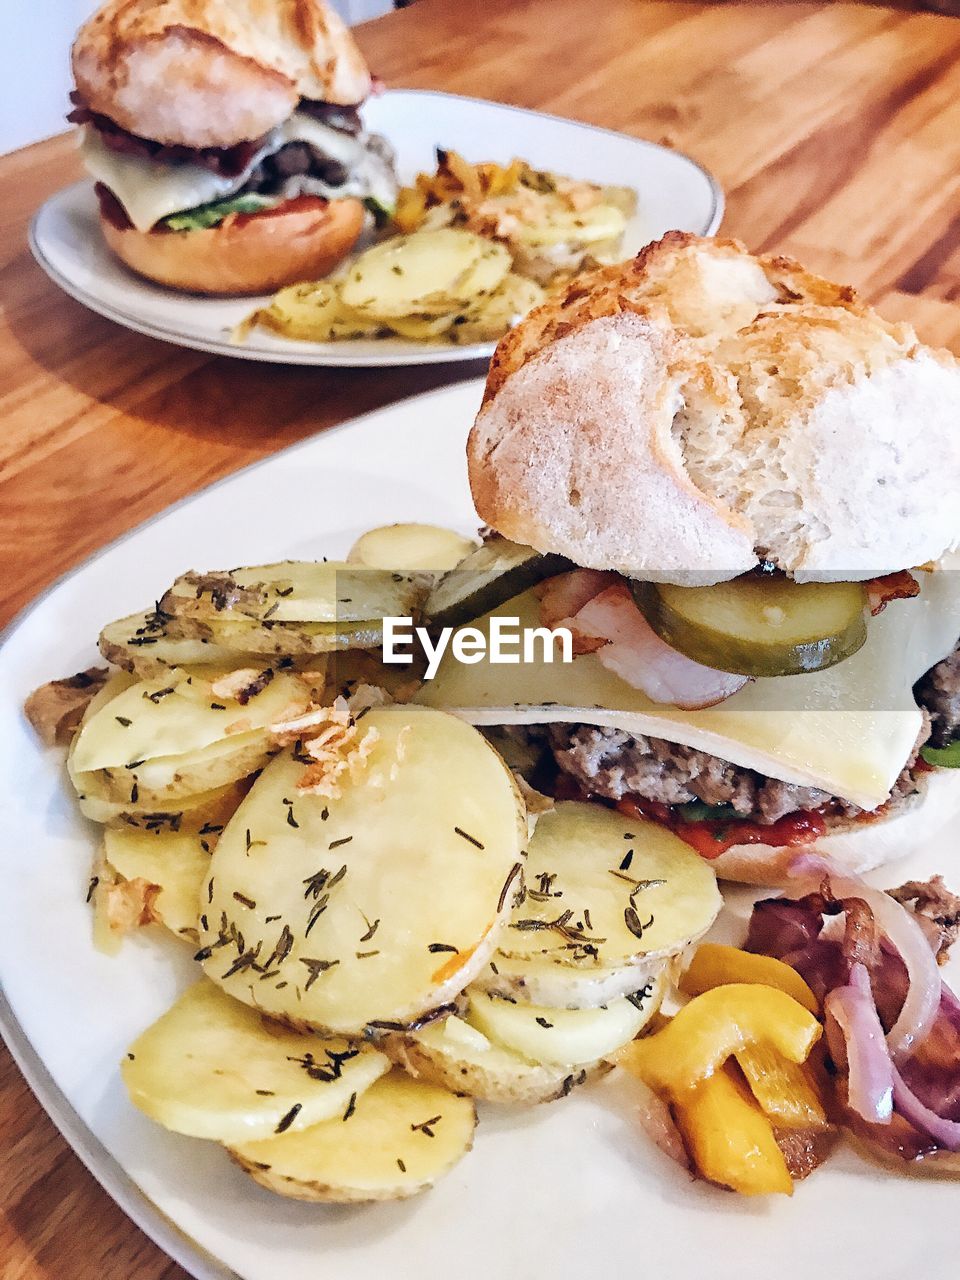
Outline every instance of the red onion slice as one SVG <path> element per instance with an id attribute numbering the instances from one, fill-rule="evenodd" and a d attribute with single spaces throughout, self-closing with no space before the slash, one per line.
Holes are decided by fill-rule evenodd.
<path id="1" fill-rule="evenodd" d="M 898 1112 L 917 1129 L 930 1135 L 940 1147 L 952 1152 L 960 1152 L 960 1123 L 943 1117 L 929 1108 L 913 1093 L 895 1068 L 893 1072 L 893 1097 Z"/>
<path id="2" fill-rule="evenodd" d="M 684 1169 L 690 1170 L 691 1164 L 685 1145 L 666 1101 L 644 1082 L 633 1076 L 631 1084 L 640 1097 L 637 1115 L 640 1125 L 647 1136 L 661 1151 Z"/>
<path id="3" fill-rule="evenodd" d="M 943 984 L 937 962 L 923 931 L 910 911 L 881 890 L 874 889 L 860 878 L 838 873 L 822 855 L 804 854 L 795 859 L 790 870 L 791 877 L 795 874 L 803 877 L 802 883 L 785 894 L 792 899 L 817 890 L 824 875 L 829 875 L 832 891 L 838 899 L 857 897 L 867 902 L 873 912 L 878 925 L 900 956 L 906 968 L 909 982 L 906 997 L 897 1020 L 887 1035 L 887 1044 L 894 1063 L 903 1062 L 928 1035 L 939 1010 Z"/>
<path id="4" fill-rule="evenodd" d="M 861 963 L 851 965 L 850 984 L 833 990 L 827 995 L 824 1006 L 828 1018 L 833 1019 L 840 1031 L 844 1042 L 848 1076 L 848 1105 L 867 1121 L 876 1124 L 889 1124 L 893 1116 L 895 1076 L 893 1066 L 871 991 L 869 974 Z M 832 1045 L 831 1052 L 837 1057 Z"/>

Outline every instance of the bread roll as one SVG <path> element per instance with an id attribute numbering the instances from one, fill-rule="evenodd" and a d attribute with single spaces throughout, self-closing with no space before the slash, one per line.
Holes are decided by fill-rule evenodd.
<path id="1" fill-rule="evenodd" d="M 349 30 L 325 0 L 109 0 L 80 30 L 71 52 L 77 88 L 92 111 L 107 116 L 129 132 L 161 143 L 196 148 L 223 148 L 262 136 L 289 116 L 302 97 L 350 106 L 363 102 L 370 90 L 370 74 Z"/>
<path id="2" fill-rule="evenodd" d="M 960 540 L 960 367 L 951 354 L 922 347 L 909 325 L 886 323 L 848 288 L 817 278 L 786 258 L 751 256 L 739 242 L 671 233 L 632 260 L 580 278 L 562 295 L 534 311 L 501 341 L 491 366 L 483 404 L 467 446 L 472 490 L 479 517 L 512 540 L 566 555 L 580 565 L 658 581 L 713 582 L 736 576 L 766 559 L 800 579 L 864 578 L 937 559 Z"/>
<path id="3" fill-rule="evenodd" d="M 115 221 L 101 215 L 101 227 L 109 247 L 135 272 L 169 287 L 202 294 L 225 295 L 250 295 L 270 292 L 289 284 L 325 277 L 350 251 L 362 230 L 364 211 L 360 201 L 348 199 L 329 202 L 310 196 L 261 214 L 228 219 L 215 228 L 184 231 L 139 231 L 131 227 L 120 228 Z"/>

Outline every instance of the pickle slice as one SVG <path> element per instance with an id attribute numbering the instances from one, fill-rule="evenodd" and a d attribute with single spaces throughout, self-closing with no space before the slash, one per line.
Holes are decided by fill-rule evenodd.
<path id="1" fill-rule="evenodd" d="M 513 543 L 496 535 L 468 554 L 458 565 L 443 576 L 433 589 L 423 610 L 433 626 L 460 626 L 496 609 L 499 605 L 534 586 L 545 578 L 559 574 L 574 567 L 569 560 L 555 553 L 542 554 L 528 546 Z"/>
<path id="2" fill-rule="evenodd" d="M 791 675 L 822 670 L 852 656 L 866 641 L 867 596 L 862 582 L 817 582 L 800 584 L 778 572 L 755 572 L 711 586 L 696 588 L 636 581 L 630 585 L 637 605 L 654 630 L 675 649 L 698 662 L 720 670 L 758 677 Z"/>

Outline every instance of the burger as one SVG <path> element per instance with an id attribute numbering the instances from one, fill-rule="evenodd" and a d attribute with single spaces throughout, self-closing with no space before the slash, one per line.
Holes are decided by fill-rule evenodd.
<path id="1" fill-rule="evenodd" d="M 854 294 L 781 257 L 752 256 L 740 243 L 672 233 L 630 261 L 588 275 L 524 319 L 498 346 L 467 451 L 476 510 L 492 531 L 482 547 L 434 590 L 433 619 L 488 628 L 498 614 L 572 633 L 573 662 L 445 663 L 421 696 L 519 742 L 540 791 L 591 798 L 671 827 L 732 879 L 777 884 L 798 846 L 815 842 L 846 870 L 860 871 L 912 851 L 960 808 L 960 582 L 949 555 L 960 539 L 960 367 L 950 354 L 925 348 L 908 325 L 888 323 Z"/>
<path id="2" fill-rule="evenodd" d="M 365 130 L 358 110 L 371 90 L 371 77 L 348 29 L 323 0 L 111 0 L 80 29 L 71 53 L 76 86 L 70 120 L 81 127 L 83 159 L 96 184 L 103 234 L 114 253 L 136 273 L 170 287 L 205 294 L 254 294 L 328 274 L 352 248 L 365 224 L 365 206 L 379 217 L 391 210 L 397 188 L 391 149 L 384 139 Z"/>

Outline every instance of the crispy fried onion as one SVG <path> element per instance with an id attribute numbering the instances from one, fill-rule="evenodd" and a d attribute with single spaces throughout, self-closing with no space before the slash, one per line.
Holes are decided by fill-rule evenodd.
<path id="1" fill-rule="evenodd" d="M 147 925 L 161 922 L 161 917 L 155 906 L 162 887 L 141 877 L 123 879 L 109 863 L 101 849 L 94 864 L 89 894 L 96 916 L 111 934 L 123 936 Z"/>
<path id="2" fill-rule="evenodd" d="M 91 668 L 64 679 L 51 681 L 34 690 L 25 700 L 24 711 L 32 727 L 45 745 L 67 745 L 72 738 L 89 703 L 104 685 L 109 675 L 107 668 Z"/>
<path id="3" fill-rule="evenodd" d="M 349 698 L 338 696 L 331 706 L 312 706 L 302 713 L 276 722 L 271 726 L 271 732 L 278 745 L 294 745 L 296 758 L 307 766 L 297 783 L 298 791 L 335 800 L 341 798 L 343 782 L 355 782 L 364 771 L 369 757 L 381 736 L 375 727 L 360 724 L 364 711 L 390 701 L 384 690 L 361 684 Z"/>

